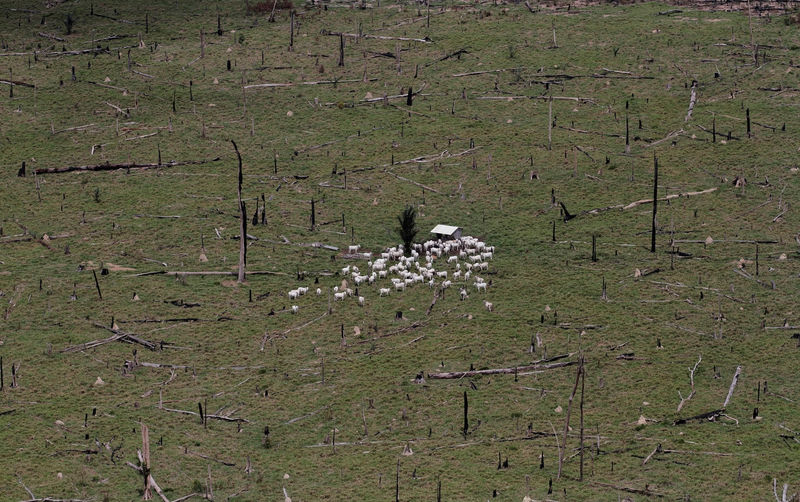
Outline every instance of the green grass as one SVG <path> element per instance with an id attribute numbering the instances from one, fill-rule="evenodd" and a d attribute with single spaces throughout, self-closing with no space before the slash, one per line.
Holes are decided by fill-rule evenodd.
<path id="1" fill-rule="evenodd" d="M 752 18 L 760 62 L 754 67 L 747 13 L 685 11 L 664 17 L 665 4 L 547 9 L 532 15 L 524 5 L 431 5 L 430 28 L 417 5 L 375 3 L 366 9 L 298 7 L 295 46 L 288 52 L 289 12 L 278 12 L 275 23 L 245 14 L 245 2 L 105 2 L 92 8 L 68 2 L 52 7 L 8 1 L 0 25 L 3 43 L 1 62 L 0 78 L 33 83 L 0 100 L 0 135 L 5 185 L 0 194 L 0 336 L 5 378 L 0 414 L 0 500 L 25 500 L 23 482 L 39 497 L 139 500 L 143 481 L 134 469 L 142 422 L 150 429 L 152 474 L 171 500 L 205 488 L 210 471 L 216 501 L 279 499 L 284 486 L 293 500 L 393 500 L 398 459 L 400 500 L 435 500 L 439 479 L 444 500 L 533 499 L 615 500 L 630 494 L 607 486 L 647 489 L 671 499 L 759 500 L 771 497 L 773 477 L 797 491 L 792 475 L 797 470 L 796 431 L 798 349 L 792 330 L 764 330 L 765 326 L 797 325 L 797 147 L 796 80 L 799 32 L 779 16 Z M 354 241 L 373 253 L 398 244 L 397 215 L 409 204 L 416 206 L 421 236 L 438 223 L 457 224 L 497 248 L 486 297 L 496 308 L 487 313 L 473 287 L 464 303 L 452 287 L 427 316 L 432 294 L 425 286 L 379 299 L 376 286 L 361 289 L 367 305 L 335 302 L 331 313 L 301 328 L 328 310 L 328 295 L 301 297 L 297 316 L 289 314 L 288 290 L 303 284 L 328 290 L 342 280 L 337 271 L 351 262 L 334 251 L 292 244 L 318 242 L 343 249 Z M 412 383 L 417 373 L 516 366 L 544 356 L 582 351 L 586 359 L 584 481 L 578 481 L 578 413 L 574 408 L 562 478 L 556 480 L 558 449 L 576 367 L 518 376 L 505 375 Z M 248 269 L 284 273 L 252 276 L 238 287 L 233 276 L 132 276 L 149 270 L 235 271 L 239 256 L 234 139 L 242 151 L 248 212 L 264 194 L 268 225 L 249 227 Z M 652 197 L 652 152 L 659 156 L 659 196 L 716 187 L 715 193 L 658 203 L 658 252 L 649 253 L 652 205 L 585 215 L 580 212 Z M 155 163 L 160 148 L 162 161 L 222 158 L 209 164 L 156 169 L 32 176 L 33 168 L 124 162 Z M 106 337 L 112 316 L 120 329 L 169 346 L 161 352 L 114 342 L 83 352 L 61 353 L 68 346 Z M 674 426 L 673 420 L 721 408 L 737 365 L 743 369 L 725 419 Z M 167 408 L 196 411 L 198 402 L 249 420 L 239 426 L 158 409 L 159 393 Z M 344 67 L 337 67 L 339 39 L 321 31 L 357 33 L 432 39 L 432 43 L 347 38 Z M 244 110 L 242 84 L 299 82 L 350 79 L 358 82 L 247 90 Z M 72 56 L 44 53 L 91 48 L 91 39 L 129 35 L 100 43 L 109 52 Z M 756 246 L 741 241 L 778 241 L 758 246 L 761 285 L 736 273 L 738 259 L 754 277 Z M 423 89 L 410 109 L 401 98 L 364 105 L 363 98 L 406 93 Z M 688 370 L 701 354 L 693 398 L 677 413 L 678 396 L 690 393 Z M 389 175 L 384 164 L 444 153 L 438 161 L 389 165 L 394 173 L 435 191 Z M 553 101 L 552 150 L 547 149 L 548 95 L 587 98 Z M 140 366 L 126 373 L 123 365 L 132 360 L 186 366 L 176 371 Z M 461 436 L 463 391 L 470 399 L 471 435 Z M 670 239 L 703 241 L 710 235 L 715 242 L 675 244 L 691 257 L 671 257 Z M 685 122 L 692 79 L 700 82 L 693 117 Z M 564 224 L 551 191 L 578 217 Z M 631 121 L 631 154 L 624 154 L 625 113 Z M 101 262 L 136 269 L 98 275 Z M 316 200 L 318 229 L 310 230 L 310 199 Z M 710 142 L 713 116 L 718 133 L 739 139 Z M 11 364 L 19 365 L 18 388 L 9 388 Z M 400 74 L 395 59 L 376 55 L 400 48 Z M 67 12 L 75 19 L 73 35 L 64 35 Z M 597 262 L 591 262 L 591 235 L 598 236 Z M 501 69 L 506 71 L 459 77 L 455 73 Z M 744 127 L 747 107 L 753 120 L 750 139 Z M 200 322 L 140 322 L 190 317 Z M 199 303 L 197 308 L 178 308 L 171 300 Z M 537 333 L 542 343 L 532 355 L 528 347 Z M 660 443 L 667 452 L 642 461 Z M 41 31 L 66 39 L 61 43 L 36 35 Z M 682 128 L 686 134 L 648 146 Z M 263 447 L 264 426 L 270 427 L 270 448 Z M 205 57 L 200 59 L 200 30 L 205 32 Z M 634 269 L 661 271 L 635 279 Z M 17 234 L 32 234 L 33 240 L 9 242 Z M 497 470 L 498 452 L 511 466 Z M 199 263 L 202 239 L 209 262 Z M 97 269 L 102 301 L 90 269 Z M 24 160 L 28 177 L 15 176 Z M 466 54 L 436 62 L 462 48 Z M 41 235 L 60 236 L 44 246 Z M 225 33 L 216 35 L 218 13 Z"/>

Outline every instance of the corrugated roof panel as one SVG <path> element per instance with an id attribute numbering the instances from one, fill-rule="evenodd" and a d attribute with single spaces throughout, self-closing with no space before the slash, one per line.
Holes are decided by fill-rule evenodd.
<path id="1" fill-rule="evenodd" d="M 447 235 L 451 235 L 457 231 L 460 227 L 438 224 L 431 231 L 431 233 L 438 234 Z"/>

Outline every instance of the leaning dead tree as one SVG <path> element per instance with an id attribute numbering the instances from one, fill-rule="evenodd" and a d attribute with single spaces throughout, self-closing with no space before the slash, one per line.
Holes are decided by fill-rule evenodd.
<path id="1" fill-rule="evenodd" d="M 235 141 L 231 140 L 237 156 L 238 162 L 238 178 L 237 197 L 240 213 L 240 250 L 239 265 L 237 283 L 243 283 L 246 278 L 246 257 L 247 235 L 247 226 L 246 207 L 241 195 L 242 191 L 243 174 L 242 167 L 242 159 Z"/>

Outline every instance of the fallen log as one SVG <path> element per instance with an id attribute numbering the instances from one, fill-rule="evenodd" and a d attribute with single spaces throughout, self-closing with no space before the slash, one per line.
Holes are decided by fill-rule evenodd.
<path id="1" fill-rule="evenodd" d="M 544 363 L 564 358 L 569 357 L 573 354 L 565 354 L 551 358 L 539 360 L 531 364 L 521 365 L 513 367 L 487 369 L 456 372 L 429 373 L 427 378 L 434 379 L 458 379 L 466 377 L 481 375 L 502 374 L 513 374 L 521 371 L 554 369 L 574 365 L 578 361 L 568 361 L 546 364 Z"/>
<path id="2" fill-rule="evenodd" d="M 235 422 L 250 423 L 250 421 L 244 418 L 232 417 L 221 415 L 216 415 L 204 414 L 203 417 L 210 419 L 221 420 L 219 421 Z M 198 412 L 191 411 L 187 410 L 174 409 L 163 407 L 158 409 L 161 409 L 165 411 L 196 416 L 200 416 Z"/>
<path id="3" fill-rule="evenodd" d="M 35 88 L 35 85 L 20 81 L 10 80 L 0 79 L 0 84 L 4 84 L 12 86 L 22 86 L 31 88 Z"/>
<path id="4" fill-rule="evenodd" d="M 93 323 L 94 326 L 100 328 L 105 329 L 111 332 L 115 335 L 119 336 L 119 340 L 128 342 L 129 343 L 136 343 L 141 345 L 153 351 L 157 350 L 158 345 L 155 343 L 141 338 L 136 335 L 124 332 L 120 330 L 97 323 Z"/>
<path id="5" fill-rule="evenodd" d="M 384 40 L 388 40 L 411 41 L 425 43 L 432 43 L 431 39 L 427 37 L 423 38 L 398 37 L 374 35 L 351 33 L 335 32 L 323 30 L 321 35 L 334 36 L 341 36 L 343 37 L 360 39 L 364 38 Z"/>
<path id="6" fill-rule="evenodd" d="M 630 493 L 638 494 L 648 496 L 664 497 L 664 495 L 656 492 L 651 491 L 647 488 L 643 489 L 631 488 L 623 486 L 619 486 L 608 483 L 593 481 L 589 481 L 589 484 L 594 485 L 600 487 L 609 488 Z"/>
<path id="7" fill-rule="evenodd" d="M 709 421 L 713 421 L 724 413 L 726 409 L 722 408 L 720 409 L 714 410 L 689 417 L 685 418 L 678 419 L 673 422 L 673 425 L 682 425 L 687 423 L 691 421 L 701 421 L 705 420 Z"/>
<path id="8" fill-rule="evenodd" d="M 77 166 L 70 166 L 50 168 L 39 168 L 34 171 L 36 175 L 51 174 L 57 174 L 78 171 L 107 171 L 125 169 L 146 170 L 156 168 L 165 168 L 177 166 L 192 165 L 199 165 L 219 161 L 220 156 L 210 160 L 188 161 L 172 161 L 164 163 L 151 163 L 141 164 L 133 162 L 129 163 L 113 164 L 108 163 L 104 164 Z"/>

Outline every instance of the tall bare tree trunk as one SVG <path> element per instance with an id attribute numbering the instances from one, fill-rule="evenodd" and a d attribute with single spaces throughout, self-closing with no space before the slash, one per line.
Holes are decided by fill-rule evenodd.
<path id="1" fill-rule="evenodd" d="M 237 283 L 243 283 L 246 279 L 246 263 L 247 227 L 246 209 L 242 197 L 242 184 L 243 180 L 242 159 L 235 141 L 231 140 L 237 156 L 238 162 L 238 178 L 237 197 L 240 213 L 240 248 L 239 265 Z"/>

